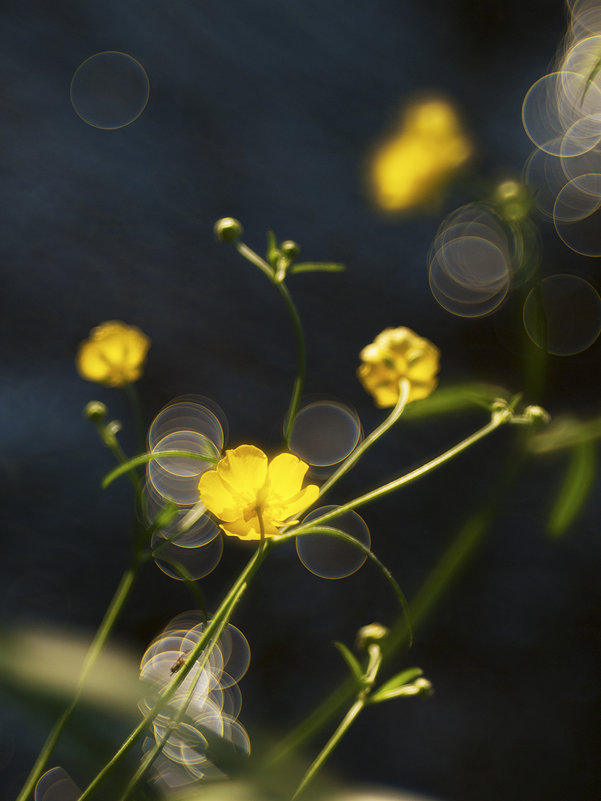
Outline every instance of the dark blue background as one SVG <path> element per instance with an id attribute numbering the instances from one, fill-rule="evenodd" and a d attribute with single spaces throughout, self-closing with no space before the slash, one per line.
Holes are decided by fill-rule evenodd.
<path id="1" fill-rule="evenodd" d="M 182 393 L 200 393 L 217 401 L 228 416 L 231 446 L 247 441 L 276 448 L 294 371 L 294 339 L 277 295 L 260 274 L 212 236 L 213 222 L 226 214 L 242 219 L 248 243 L 262 251 L 267 229 L 300 242 L 306 259 L 344 261 L 347 274 L 294 276 L 289 282 L 307 328 L 309 371 L 306 391 L 335 397 L 356 407 L 367 431 L 381 418 L 355 379 L 358 351 L 384 327 L 407 324 L 442 347 L 441 382 L 484 379 L 521 390 L 525 342 L 517 297 L 492 317 L 472 321 L 452 317 L 435 304 L 427 285 L 426 253 L 439 222 L 453 207 L 487 196 L 498 179 L 518 175 L 531 147 L 519 121 L 522 98 L 530 85 L 546 71 L 566 24 L 560 0 L 431 2 L 303 0 L 5 0 L 0 4 L 2 350 L 1 417 L 4 540 L 0 597 L 5 624 L 42 620 L 94 630 L 130 555 L 130 509 L 126 482 L 102 494 L 98 483 L 113 463 L 80 411 L 91 397 L 106 401 L 113 416 L 127 419 L 127 405 L 119 393 L 86 383 L 76 375 L 73 360 L 78 344 L 99 321 L 118 318 L 140 326 L 153 341 L 140 391 L 149 422 L 163 404 Z M 564 541 L 550 543 L 543 524 L 565 464 L 559 458 L 527 466 L 475 559 L 416 638 L 413 651 L 398 665 L 419 664 L 437 689 L 432 699 L 385 705 L 366 712 L 330 763 L 339 776 L 470 801 L 595 799 L 601 797 L 599 647 L 601 550 L 593 500 Z M 243 721 L 249 730 L 287 731 L 344 673 L 331 640 L 352 642 L 356 628 L 374 619 L 392 622 L 390 594 L 369 567 L 345 582 L 323 582 L 303 572 L 293 552 L 276 555 L 254 585 L 236 619 L 253 646 L 253 667 L 243 686 Z M 472 169 L 438 210 L 406 219 L 383 218 L 370 204 L 363 177 L 368 153 L 412 94 L 433 89 L 456 102 L 477 145 Z M 493 488 L 513 434 L 501 431 L 494 440 L 397 496 L 365 510 L 375 549 L 412 596 L 473 506 Z M 150 76 L 150 99 L 144 114 L 129 127 L 113 131 L 96 130 L 82 122 L 69 103 L 69 83 L 80 62 L 102 50 L 122 50 L 140 60 Z M 447 421 L 406 423 L 380 444 L 338 491 L 340 502 L 425 460 L 485 421 L 472 413 Z M 149 566 L 116 631 L 140 652 L 170 617 L 192 605 L 184 588 Z M 549 359 L 549 381 L 539 401 L 553 412 L 593 413 L 598 406 L 600 343 L 578 357 Z M 11 801 L 42 740 L 49 722 L 7 698 L 1 798 Z M 596 262 L 576 257 L 543 225 L 544 273 L 572 271 L 598 284 Z M 215 604 L 247 553 L 228 541 L 223 565 L 202 584 Z M 88 767 L 70 763 L 66 747 L 56 757 L 82 785 L 89 778 Z M 129 424 L 123 443 L 133 448 Z"/>

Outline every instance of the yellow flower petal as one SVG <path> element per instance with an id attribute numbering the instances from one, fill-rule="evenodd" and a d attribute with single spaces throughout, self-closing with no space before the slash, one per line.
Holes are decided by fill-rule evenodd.
<path id="1" fill-rule="evenodd" d="M 270 463 L 264 452 L 252 445 L 242 445 L 235 449 L 229 450 L 214 470 L 207 471 L 200 477 L 199 484 L 200 499 L 221 522 L 221 528 L 228 535 L 248 540 L 257 540 L 261 538 L 261 524 L 263 528 L 263 537 L 273 537 L 285 522 L 312 504 L 317 498 L 319 491 L 318 486 L 310 485 L 302 489 L 302 485 L 308 466 L 295 455 L 288 453 L 279 454 Z"/>
<path id="2" fill-rule="evenodd" d="M 269 493 L 281 498 L 287 498 L 299 492 L 304 478 L 308 468 L 307 464 L 303 462 L 296 456 L 290 453 L 282 453 L 275 457 L 270 463 L 268 469 L 268 479 Z"/>
<path id="3" fill-rule="evenodd" d="M 266 482 L 268 461 L 266 454 L 257 447 L 249 445 L 241 445 L 235 449 L 227 450 L 225 456 L 218 464 L 216 469 L 221 480 L 229 487 L 233 494 L 237 495 L 247 503 L 251 503 L 256 497 Z"/>
<path id="4" fill-rule="evenodd" d="M 216 470 L 207 470 L 201 476 L 199 482 L 199 489 L 202 500 L 206 507 L 221 520 L 228 521 L 236 520 L 239 516 L 241 503 L 240 496 L 231 489 L 229 485 L 225 484 Z"/>
<path id="5" fill-rule="evenodd" d="M 319 489 L 317 485 L 307 485 L 304 489 L 280 503 L 275 502 L 267 507 L 265 511 L 267 516 L 274 521 L 276 525 L 281 526 L 292 517 L 294 517 L 309 507 L 316 501 L 319 494 Z"/>
<path id="6" fill-rule="evenodd" d="M 255 541 L 261 539 L 261 529 L 260 522 L 256 514 L 246 520 L 242 517 L 230 522 L 220 525 L 223 531 L 228 535 L 237 537 L 244 540 Z M 263 520 L 265 538 L 271 537 L 278 533 L 277 529 L 270 520 Z"/>

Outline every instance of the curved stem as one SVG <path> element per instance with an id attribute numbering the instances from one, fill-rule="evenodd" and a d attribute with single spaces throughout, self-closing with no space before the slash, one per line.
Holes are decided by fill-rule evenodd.
<path id="1" fill-rule="evenodd" d="M 284 275 L 276 274 L 269 264 L 250 248 L 241 241 L 236 241 L 235 246 L 238 252 L 245 258 L 260 269 L 279 292 L 285 304 L 294 328 L 297 347 L 297 375 L 293 387 L 291 399 L 285 420 L 284 433 L 286 447 L 288 447 L 304 384 L 306 371 L 306 347 L 302 323 L 297 309 L 287 288 L 284 283 Z"/>
<path id="2" fill-rule="evenodd" d="M 129 473 L 135 468 L 152 460 L 163 458 L 185 458 L 217 464 L 220 457 L 216 456 L 211 456 L 183 450 L 168 450 L 166 451 L 158 451 L 146 452 L 123 462 L 104 477 L 101 485 L 104 490 L 117 478 L 125 473 Z"/>
<path id="3" fill-rule="evenodd" d="M 146 432 L 143 416 L 142 407 L 139 395 L 135 386 L 132 382 L 127 382 L 123 388 L 129 400 L 134 418 L 136 427 L 136 434 L 139 448 L 143 450 L 145 446 Z"/>
<path id="4" fill-rule="evenodd" d="M 297 345 L 297 375 L 293 386 L 293 390 L 291 399 L 287 413 L 284 430 L 284 435 L 286 447 L 288 448 L 304 385 L 306 372 L 306 351 L 305 340 L 301 320 L 298 312 L 290 294 L 284 283 L 277 281 L 275 285 L 283 299 L 288 310 L 294 328 Z"/>
<path id="5" fill-rule="evenodd" d="M 403 613 L 407 628 L 410 633 L 410 641 L 412 645 L 412 629 L 409 605 L 405 596 L 398 583 L 390 571 L 373 552 L 369 547 L 340 529 L 320 525 L 314 526 L 308 523 L 308 527 L 301 532 L 297 529 L 275 536 L 271 539 L 272 543 L 276 544 L 312 534 L 323 534 L 343 540 L 359 550 L 375 564 L 391 587 L 397 597 Z"/>
<path id="6" fill-rule="evenodd" d="M 395 424 L 402 414 L 406 406 L 410 390 L 410 382 L 405 378 L 400 381 L 399 388 L 399 399 L 388 417 L 361 442 L 357 447 L 330 477 L 325 482 L 320 489 L 319 498 L 323 495 L 345 474 L 352 468 L 367 449 L 372 445 L 390 428 Z"/>
<path id="7" fill-rule="evenodd" d="M 509 461 L 506 475 L 496 488 L 492 498 L 479 512 L 469 518 L 445 553 L 438 561 L 415 598 L 410 604 L 410 619 L 414 628 L 419 626 L 444 592 L 451 584 L 474 551 L 492 520 L 517 471 L 517 460 L 513 456 Z M 355 680 L 350 677 L 338 685 L 297 727 L 281 740 L 266 762 L 266 767 L 270 769 L 311 739 L 336 713 L 351 698 L 356 686 Z M 404 644 L 409 640 L 410 631 L 405 622 L 401 621 L 399 626 L 393 630 L 384 654 L 385 660 L 391 657 Z M 473 444 L 475 436 L 479 439 L 491 430 L 489 424 L 464 441 Z M 313 526 L 320 525 L 324 520 L 313 519 L 308 525 Z M 497 426 L 508 420 L 497 420 Z M 441 463 L 439 456 L 434 462 Z M 457 451 L 459 445 L 450 450 Z M 426 465 L 419 469 L 423 473 Z"/>
<path id="8" fill-rule="evenodd" d="M 15 801 L 25 801 L 33 791 L 64 728 L 79 701 L 88 676 L 114 625 L 131 591 L 137 572 L 139 564 L 137 558 L 132 566 L 124 574 L 92 642 L 86 654 L 74 697 L 59 719 L 55 723 L 42 748 L 18 796 Z"/>

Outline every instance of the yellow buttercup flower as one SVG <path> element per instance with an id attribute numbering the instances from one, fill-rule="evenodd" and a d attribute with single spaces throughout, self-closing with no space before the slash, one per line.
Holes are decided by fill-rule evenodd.
<path id="1" fill-rule="evenodd" d="M 440 350 L 428 340 L 417 335 L 409 327 L 385 328 L 372 343 L 363 348 L 360 354 L 361 364 L 357 372 L 359 378 L 365 389 L 373 395 L 377 406 L 382 408 L 394 406 L 399 398 L 399 382 L 405 377 L 410 383 L 408 402 L 425 398 L 436 388 Z"/>
<path id="2" fill-rule="evenodd" d="M 119 321 L 108 321 L 92 329 L 89 338 L 80 344 L 76 357 L 76 366 L 79 373 L 83 378 L 114 387 L 120 387 L 137 380 L 141 377 L 147 352 L 150 346 L 150 339 L 138 328 Z"/>
<path id="3" fill-rule="evenodd" d="M 315 502 L 319 493 L 317 485 L 309 485 L 302 489 L 302 482 L 309 466 L 291 453 L 281 453 L 270 461 L 263 451 L 253 445 L 243 445 L 228 451 L 214 469 L 204 472 L 199 481 L 200 498 L 210 512 L 222 521 L 221 528 L 226 534 L 248 540 L 261 540 L 261 526 L 265 537 L 275 536 L 282 525 L 297 521 L 289 520 Z"/>
<path id="4" fill-rule="evenodd" d="M 435 199 L 454 172 L 468 160 L 472 152 L 472 145 L 463 130 L 457 113 L 452 105 L 444 99 L 433 98 L 416 102 L 406 108 L 400 126 L 390 139 L 380 144 L 373 156 L 370 167 L 371 186 L 375 202 L 386 212 L 405 211 L 413 207 L 426 205 Z"/>

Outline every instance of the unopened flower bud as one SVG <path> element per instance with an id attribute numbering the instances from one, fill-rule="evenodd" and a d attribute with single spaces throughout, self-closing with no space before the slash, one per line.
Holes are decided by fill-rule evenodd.
<path id="1" fill-rule="evenodd" d="M 90 401 L 84 408 L 84 416 L 93 423 L 102 423 L 106 418 L 108 410 L 105 404 L 99 401 Z"/>
<path id="2" fill-rule="evenodd" d="M 428 696 L 433 694 L 433 688 L 432 683 L 428 680 L 424 678 L 420 677 L 415 680 L 413 684 L 416 690 L 416 694 L 421 695 L 428 695 Z"/>
<path id="3" fill-rule="evenodd" d="M 533 421 L 544 423 L 548 423 L 551 419 L 550 414 L 546 410 L 541 407 L 537 405 L 531 405 L 526 407 L 524 411 L 524 416 L 528 418 Z"/>
<path id="4" fill-rule="evenodd" d="M 362 627 L 357 633 L 356 642 L 356 646 L 357 650 L 366 650 L 370 644 L 377 642 L 383 639 L 388 635 L 389 631 L 386 627 L 381 624 L 376 622 Z"/>
<path id="5" fill-rule="evenodd" d="M 300 251 L 300 247 L 295 241 L 287 240 L 281 243 L 280 248 L 283 255 L 290 259 L 295 259 L 299 255 Z"/>
<path id="6" fill-rule="evenodd" d="M 218 220 L 215 224 L 214 229 L 215 235 L 220 242 L 234 242 L 239 239 L 243 231 L 243 227 L 239 221 L 230 217 L 226 217 Z"/>

